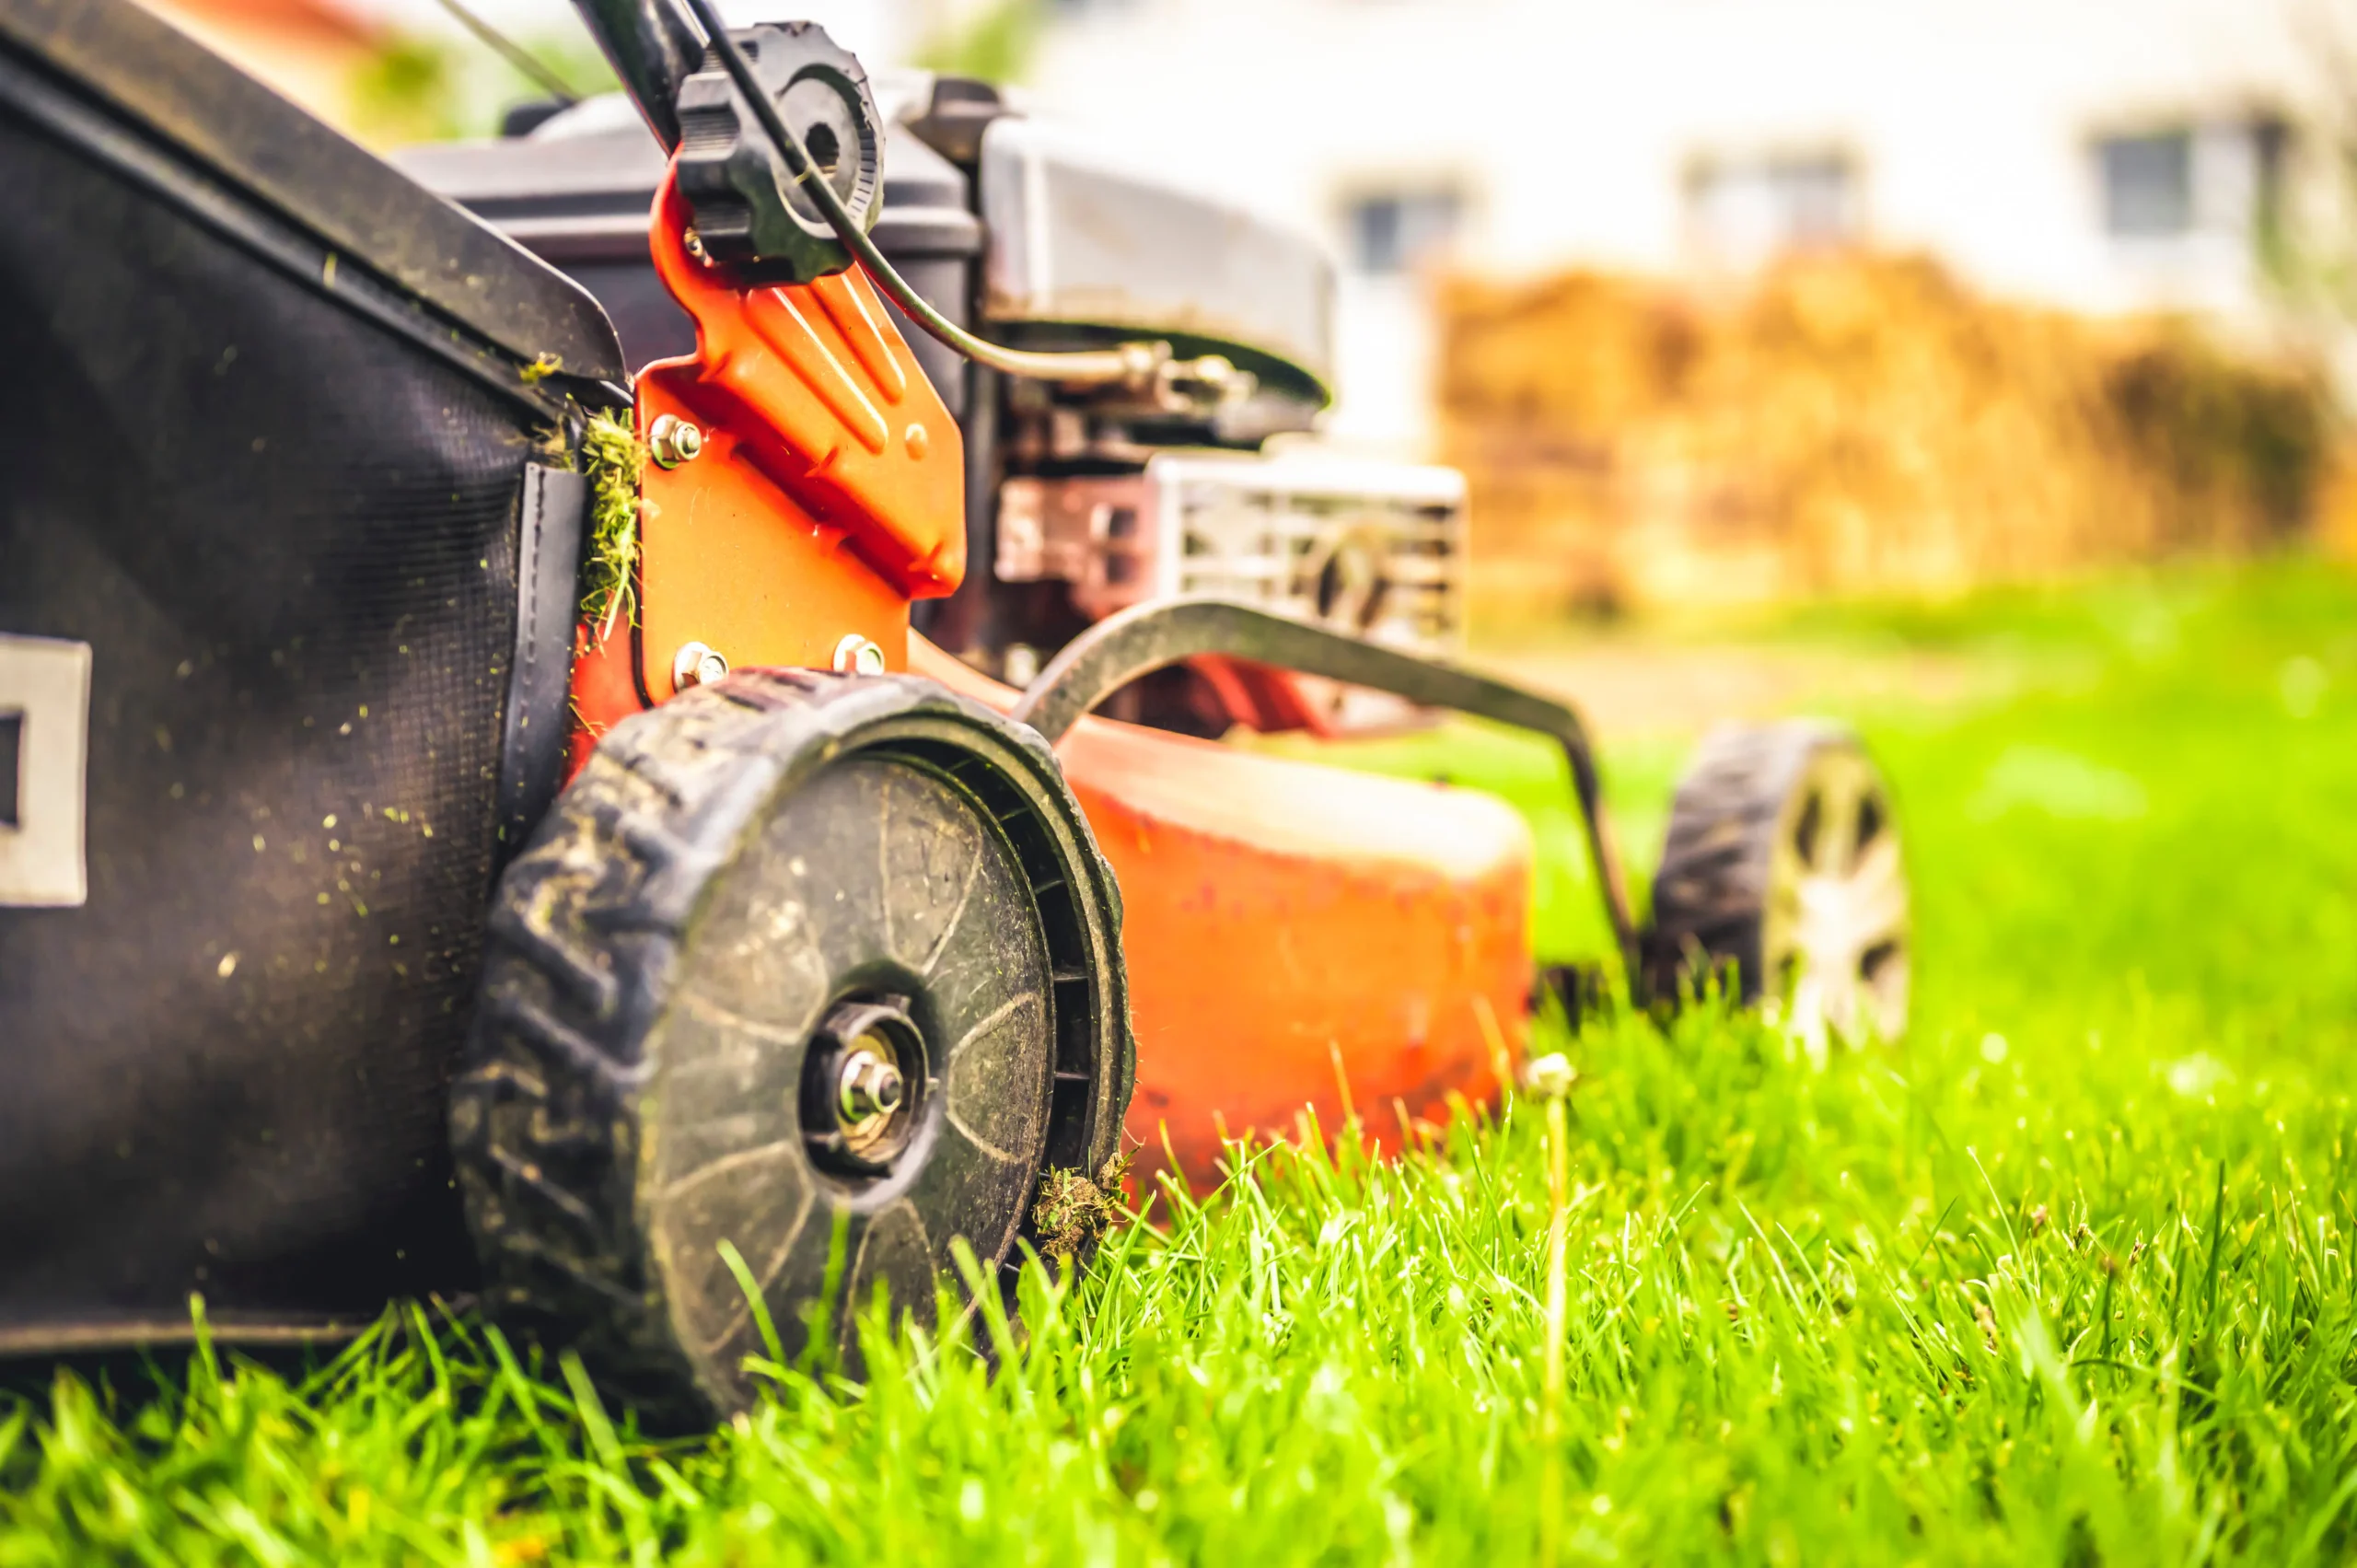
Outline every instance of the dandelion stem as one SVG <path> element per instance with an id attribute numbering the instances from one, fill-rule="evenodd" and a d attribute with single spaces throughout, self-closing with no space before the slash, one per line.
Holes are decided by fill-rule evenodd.
<path id="1" fill-rule="evenodd" d="M 1554 1053 L 1529 1063 L 1525 1081 L 1531 1093 L 1544 1102 L 1550 1214 L 1547 1265 L 1546 1330 L 1541 1389 L 1539 1560 L 1544 1568 L 1551 1568 L 1556 1560 L 1562 1523 L 1561 1415 L 1565 1382 L 1566 1255 L 1569 1206 L 1567 1096 L 1575 1074 L 1564 1056 Z"/>

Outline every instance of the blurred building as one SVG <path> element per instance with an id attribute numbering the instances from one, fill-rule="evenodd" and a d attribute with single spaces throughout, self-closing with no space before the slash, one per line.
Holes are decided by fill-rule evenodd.
<path id="1" fill-rule="evenodd" d="M 331 0 L 142 0 L 151 9 L 291 99 L 333 123 L 349 126 L 354 119 L 354 96 L 363 69 L 379 47 L 379 26 Z"/>
<path id="2" fill-rule="evenodd" d="M 1128 144 L 1140 158 L 1222 185 L 1329 236 L 1342 263 L 1340 436 L 1410 447 L 1426 437 L 1429 333 L 1419 273 L 1442 260 L 1508 274 L 1568 265 L 1738 273 L 1787 249 L 1852 244 L 1931 252 L 1991 293 L 2101 312 L 2165 306 L 2244 319 L 2264 313 L 2267 289 L 2254 242 L 2302 162 L 2301 106 L 2318 100 L 2327 0 L 1042 0 L 1051 17 L 1028 85 L 1037 101 Z"/>

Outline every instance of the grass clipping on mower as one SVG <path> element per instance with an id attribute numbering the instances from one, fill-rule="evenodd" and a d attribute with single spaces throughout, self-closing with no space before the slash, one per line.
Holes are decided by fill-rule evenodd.
<path id="1" fill-rule="evenodd" d="M 1132 1164 L 1132 1156 L 1124 1151 L 1109 1159 L 1093 1179 L 1079 1169 L 1051 1168 L 1042 1175 L 1039 1196 L 1031 1214 L 1040 1253 L 1047 1259 L 1077 1259 L 1084 1250 L 1121 1222 L 1125 1214 L 1121 1189 Z"/>
<path id="2" fill-rule="evenodd" d="M 602 642 L 621 618 L 635 619 L 635 577 L 640 542 L 641 485 L 648 453 L 646 446 L 637 437 L 629 414 L 602 410 L 590 415 L 582 443 L 585 469 L 591 489 L 591 536 L 584 557 L 582 614 Z"/>

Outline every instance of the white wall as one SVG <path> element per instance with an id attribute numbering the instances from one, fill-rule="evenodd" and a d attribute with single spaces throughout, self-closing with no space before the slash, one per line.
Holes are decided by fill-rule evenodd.
<path id="1" fill-rule="evenodd" d="M 2192 116 L 2297 108 L 2313 92 L 2304 0 L 1085 0 L 1062 5 L 1029 87 L 1038 102 L 1115 138 L 1162 166 L 1221 182 L 1258 205 L 1340 239 L 1338 210 L 1354 187 L 1422 180 L 1455 181 L 1470 199 L 1460 254 L 1480 269 L 1513 274 L 1572 263 L 1667 270 L 1691 261 L 1684 174 L 1696 157 L 1841 146 L 1860 168 L 1865 237 L 1881 247 L 1931 250 L 1990 291 L 2102 311 L 2167 303 L 2240 312 L 2256 298 L 2247 247 L 2237 238 L 2139 252 L 2104 235 L 2091 138 L 2101 133 Z M 1411 447 L 1422 439 L 1428 336 L 1411 281 L 1356 279 L 1342 291 L 1341 436 Z"/>
<path id="2" fill-rule="evenodd" d="M 2101 133 L 2262 108 L 2296 113 L 2317 91 L 2310 45 L 2321 33 L 2357 46 L 2357 0 L 1039 0 L 1054 18 L 1028 87 L 1032 99 L 1178 176 L 1219 184 L 1257 207 L 1341 242 L 1341 209 L 1355 190 L 1446 181 L 1468 197 L 1459 261 L 1509 276 L 1570 264 L 1668 270 L 1696 263 L 1685 184 L 1693 159 L 1842 148 L 1857 166 L 1864 237 L 1877 246 L 1932 250 L 1988 291 L 2102 312 L 2167 304 L 2247 318 L 2259 294 L 2239 234 L 2157 247 L 2119 245 L 2103 233 L 2091 139 Z M 1430 333 L 1416 279 L 1345 277 L 1340 297 L 1338 438 L 1407 452 L 1425 439 Z M 876 64 L 903 57 L 933 30 L 987 9 L 995 0 L 721 0 L 732 20 L 807 14 Z M 567 0 L 470 0 L 501 24 L 525 31 L 569 25 Z M 447 29 L 435 0 L 345 0 L 359 9 Z"/>
<path id="3" fill-rule="evenodd" d="M 959 0 L 719 0 L 720 10 L 736 26 L 769 19 L 807 18 L 819 20 L 840 43 L 880 61 L 899 55 L 913 46 L 935 10 Z M 503 31 L 520 38 L 572 32 L 580 26 L 574 0 L 460 0 L 467 9 Z M 331 0 L 338 8 L 410 30 L 460 41 L 467 36 L 438 0 Z"/>

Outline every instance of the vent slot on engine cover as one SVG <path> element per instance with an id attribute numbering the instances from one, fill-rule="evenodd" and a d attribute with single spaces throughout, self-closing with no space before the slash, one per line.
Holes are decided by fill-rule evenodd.
<path id="1" fill-rule="evenodd" d="M 1467 497 L 1462 475 L 1450 469 L 1306 456 L 1257 459 L 1198 454 L 1163 454 L 1130 475 L 1008 479 L 1001 490 L 994 570 L 1002 583 L 1063 582 L 1081 614 L 1097 621 L 1147 599 L 1182 594 L 1215 595 L 1428 655 L 1448 655 L 1462 646 Z M 1396 726 L 1413 714 L 1399 699 L 1296 676 L 1289 678 L 1333 729 Z"/>

